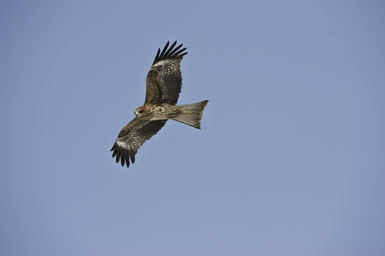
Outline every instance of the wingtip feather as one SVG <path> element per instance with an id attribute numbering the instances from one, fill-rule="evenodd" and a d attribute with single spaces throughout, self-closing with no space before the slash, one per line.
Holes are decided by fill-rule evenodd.
<path id="1" fill-rule="evenodd" d="M 132 163 L 135 163 L 135 153 L 131 152 L 130 154 L 130 158 Z"/>
<path id="2" fill-rule="evenodd" d="M 164 47 L 160 55 L 159 60 L 163 60 L 164 58 L 164 56 L 169 44 L 169 40 Z"/>
<path id="3" fill-rule="evenodd" d="M 173 59 L 177 58 L 182 57 L 188 53 L 188 52 L 182 53 L 188 48 L 179 49 L 184 45 L 182 44 L 181 44 L 176 47 L 175 47 L 177 44 L 177 39 L 169 48 L 170 41 L 168 41 L 162 50 L 161 52 L 160 48 L 159 48 L 153 63 L 153 65 L 160 61 L 168 59 Z"/>

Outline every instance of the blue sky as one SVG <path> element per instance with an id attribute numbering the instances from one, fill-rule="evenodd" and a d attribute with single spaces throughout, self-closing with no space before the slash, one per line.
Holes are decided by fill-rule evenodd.
<path id="1" fill-rule="evenodd" d="M 230 255 L 385 255 L 385 221 L 385 134 L 385 62 L 384 3 L 379 1 L 3 1 L 0 5 L 0 73 L 1 152 L 0 193 L 0 249 L 2 255 Z M 189 52 L 182 62 L 183 86 L 179 104 L 185 104 L 210 99 L 200 130 L 172 121 L 138 151 L 135 164 L 128 169 L 116 164 L 109 151 L 120 129 L 134 117 L 133 111 L 144 102 L 145 78 L 158 48 L 169 40 L 184 43 Z"/>

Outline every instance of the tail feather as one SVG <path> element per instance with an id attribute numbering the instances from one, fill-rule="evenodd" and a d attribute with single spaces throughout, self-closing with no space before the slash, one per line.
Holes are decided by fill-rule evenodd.
<path id="1" fill-rule="evenodd" d="M 208 100 L 204 100 L 206 101 L 198 102 L 198 103 L 182 105 L 178 106 L 178 108 L 181 112 L 177 117 L 173 118 L 175 120 L 199 129 L 200 129 L 202 116 L 204 110 L 208 102 Z"/>

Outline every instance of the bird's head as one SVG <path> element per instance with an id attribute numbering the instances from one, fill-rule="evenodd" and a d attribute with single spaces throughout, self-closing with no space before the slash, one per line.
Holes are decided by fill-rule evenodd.
<path id="1" fill-rule="evenodd" d="M 143 106 L 142 106 L 138 108 L 134 111 L 134 113 L 136 116 L 140 116 L 144 111 Z"/>

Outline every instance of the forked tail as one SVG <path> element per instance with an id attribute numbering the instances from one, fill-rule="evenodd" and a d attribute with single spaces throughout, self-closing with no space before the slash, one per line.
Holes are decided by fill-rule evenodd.
<path id="1" fill-rule="evenodd" d="M 200 129 L 201 122 L 203 111 L 205 108 L 208 102 L 208 100 L 204 100 L 206 101 L 198 102 L 198 103 L 182 105 L 178 106 L 178 108 L 181 112 L 177 117 L 173 118 L 175 120 L 186 124 L 196 128 Z"/>

